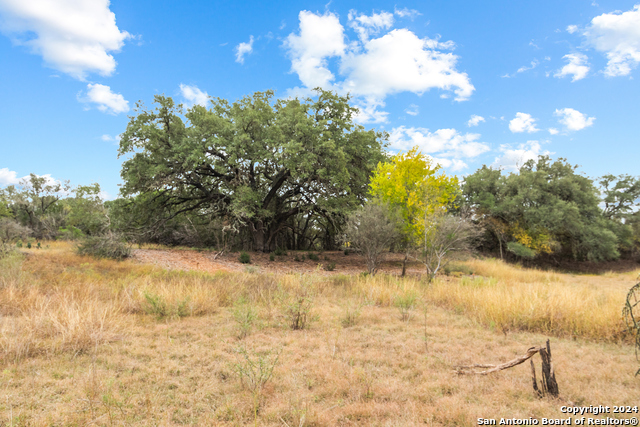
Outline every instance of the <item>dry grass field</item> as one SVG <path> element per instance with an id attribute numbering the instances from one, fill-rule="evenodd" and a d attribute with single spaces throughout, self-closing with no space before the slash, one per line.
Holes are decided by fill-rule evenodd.
<path id="1" fill-rule="evenodd" d="M 471 260 L 460 264 L 474 275 L 442 276 L 429 286 L 417 277 L 403 279 L 383 274 L 372 277 L 354 274 L 284 274 L 244 271 L 172 271 L 132 261 L 119 262 L 79 257 L 68 243 L 51 243 L 49 248 L 0 260 L 0 425 L 15 426 L 127 426 L 216 425 L 321 426 L 328 425 L 431 426 L 477 425 L 476 418 L 568 418 L 560 409 L 563 405 L 639 405 L 640 378 L 633 375 L 639 367 L 620 318 L 626 292 L 635 282 L 638 272 L 597 275 L 573 275 L 529 270 L 489 260 Z M 544 342 L 550 337 L 560 399 L 537 398 L 532 391 L 529 363 L 486 376 L 455 374 L 455 365 L 505 362 Z M 627 418 L 631 415 L 607 414 L 611 417 Z M 539 370 L 540 358 L 533 358 Z"/>

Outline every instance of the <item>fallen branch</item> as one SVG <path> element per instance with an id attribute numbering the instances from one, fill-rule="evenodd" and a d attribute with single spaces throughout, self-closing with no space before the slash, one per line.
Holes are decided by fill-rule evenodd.
<path id="1" fill-rule="evenodd" d="M 558 397 L 559 393 L 552 360 L 549 340 L 546 340 L 546 346 L 540 347 L 532 347 L 528 349 L 526 354 L 510 361 L 499 365 L 478 364 L 454 367 L 457 374 L 468 374 L 485 375 L 513 367 L 523 363 L 530 359 L 532 383 L 534 391 L 538 397 L 550 395 L 554 397 Z M 537 382 L 534 364 L 532 358 L 536 353 L 540 353 L 542 361 L 542 377 L 539 388 Z M 470 370 L 474 368 L 488 369 L 483 371 Z"/>
<path id="2" fill-rule="evenodd" d="M 528 349 L 526 354 L 518 357 L 508 362 L 498 365 L 482 364 L 478 364 L 454 367 L 457 374 L 470 374 L 485 375 L 513 367 L 523 363 L 537 353 L 546 347 L 532 347 Z M 488 369 L 484 371 L 466 371 L 475 368 Z"/>

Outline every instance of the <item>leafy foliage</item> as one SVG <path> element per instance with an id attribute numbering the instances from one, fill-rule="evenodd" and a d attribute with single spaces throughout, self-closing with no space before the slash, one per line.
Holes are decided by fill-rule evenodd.
<path id="1" fill-rule="evenodd" d="M 529 257 L 533 254 L 556 254 L 582 260 L 599 261 L 619 258 L 618 239 L 599 207 L 599 193 L 592 180 L 576 173 L 577 166 L 571 166 L 564 158 L 553 161 L 547 156 L 540 156 L 537 161 L 529 160 L 517 172 L 505 176 L 499 171 L 485 166 L 465 179 L 463 192 L 466 203 L 474 210 L 475 216 L 492 234 L 502 253 L 502 249 L 506 244 L 509 251 L 519 256 Z"/>
<path id="2" fill-rule="evenodd" d="M 419 152 L 416 146 L 408 152 L 394 156 L 389 163 L 380 163 L 376 169 L 370 185 L 370 192 L 374 197 L 387 204 L 400 215 L 401 240 L 399 246 L 405 250 L 405 257 L 403 265 L 403 276 L 405 272 L 406 262 L 411 253 L 424 252 L 426 243 L 430 238 L 428 233 L 433 233 L 434 218 L 443 214 L 448 208 L 452 206 L 459 192 L 457 176 L 450 177 L 441 172 L 441 167 L 432 163 L 431 159 Z"/>
<path id="3" fill-rule="evenodd" d="M 125 182 L 121 193 L 140 208 L 131 208 L 141 214 L 136 223 L 145 227 L 160 226 L 171 220 L 187 215 L 193 220 L 209 221 L 213 218 L 222 218 L 228 226 L 249 237 L 255 250 L 274 250 L 285 231 L 299 226 L 302 219 L 305 237 L 314 227 L 324 229 L 325 241 L 338 233 L 340 215 L 359 205 L 366 194 L 370 171 L 383 158 L 382 149 L 387 135 L 365 130 L 351 122 L 355 109 L 349 106 L 348 99 L 320 90 L 317 101 L 281 100 L 273 101 L 273 92 L 268 91 L 244 98 L 231 104 L 221 99 L 212 99 L 210 110 L 198 105 L 186 110 L 180 105 L 175 105 L 171 98 L 156 96 L 157 109 L 147 111 L 139 104 L 137 116 L 133 117 L 122 136 L 119 154 L 129 158 L 123 163 L 122 176 Z"/>

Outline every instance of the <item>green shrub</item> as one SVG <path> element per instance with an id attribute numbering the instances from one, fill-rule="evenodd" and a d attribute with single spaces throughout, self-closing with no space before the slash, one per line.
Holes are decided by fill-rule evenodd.
<path id="1" fill-rule="evenodd" d="M 519 257 L 531 259 L 537 255 L 536 251 L 525 246 L 517 242 L 507 242 L 507 250 L 512 253 Z"/>
<path id="2" fill-rule="evenodd" d="M 279 248 L 276 248 L 275 252 L 274 252 L 276 256 L 285 256 L 287 255 L 287 251 L 283 249 L 278 247 Z"/>
<path id="3" fill-rule="evenodd" d="M 401 320 L 408 322 L 412 316 L 412 311 L 415 307 L 417 296 L 414 291 L 406 291 L 401 294 L 396 296 L 395 301 L 395 306 L 399 309 L 401 316 Z"/>
<path id="4" fill-rule="evenodd" d="M 310 252 L 308 254 L 308 259 L 314 261 L 319 261 L 319 256 L 314 253 Z"/>
<path id="5" fill-rule="evenodd" d="M 92 256 L 98 258 L 106 258 L 118 260 L 121 260 L 131 256 L 131 248 L 123 240 L 123 239 L 114 234 L 110 233 L 102 236 L 89 236 L 85 238 L 77 245 L 76 249 L 78 254 Z M 29 243 L 27 247 L 31 247 Z"/>
<path id="6" fill-rule="evenodd" d="M 328 271 L 334 271 L 336 266 L 336 264 L 335 262 L 331 262 L 325 266 L 325 270 Z"/>
<path id="7" fill-rule="evenodd" d="M 349 249 L 344 249 L 344 255 L 347 256 L 351 253 L 350 252 Z"/>
<path id="8" fill-rule="evenodd" d="M 255 309 L 244 297 L 240 297 L 234 304 L 232 314 L 239 328 L 239 338 L 242 339 L 249 335 L 257 317 Z"/>
<path id="9" fill-rule="evenodd" d="M 73 226 L 67 227 L 58 227 L 58 235 L 57 240 L 61 240 L 74 241 L 82 239 L 85 235 L 81 230 Z"/>
<path id="10" fill-rule="evenodd" d="M 273 262 L 274 260 L 275 262 L 275 255 L 272 251 L 272 253 L 270 253 L 269 258 L 269 260 Z"/>
<path id="11" fill-rule="evenodd" d="M 242 251 L 240 254 L 239 259 L 240 262 L 244 264 L 247 264 L 251 262 L 250 255 L 246 252 Z"/>
<path id="12" fill-rule="evenodd" d="M 304 256 L 301 258 L 296 254 L 294 258 L 294 261 L 299 262 L 303 262 L 304 260 Z"/>

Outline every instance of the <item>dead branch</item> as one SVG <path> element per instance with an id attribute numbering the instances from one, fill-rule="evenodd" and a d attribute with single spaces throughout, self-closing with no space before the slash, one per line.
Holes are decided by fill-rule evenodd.
<path id="1" fill-rule="evenodd" d="M 463 366 L 458 366 L 454 367 L 457 374 L 470 374 L 485 375 L 513 367 L 523 363 L 537 353 L 546 347 L 532 347 L 528 349 L 526 354 L 518 357 L 508 362 L 498 365 L 482 364 L 478 364 Z M 467 371 L 474 368 L 488 369 L 484 371 Z"/>

